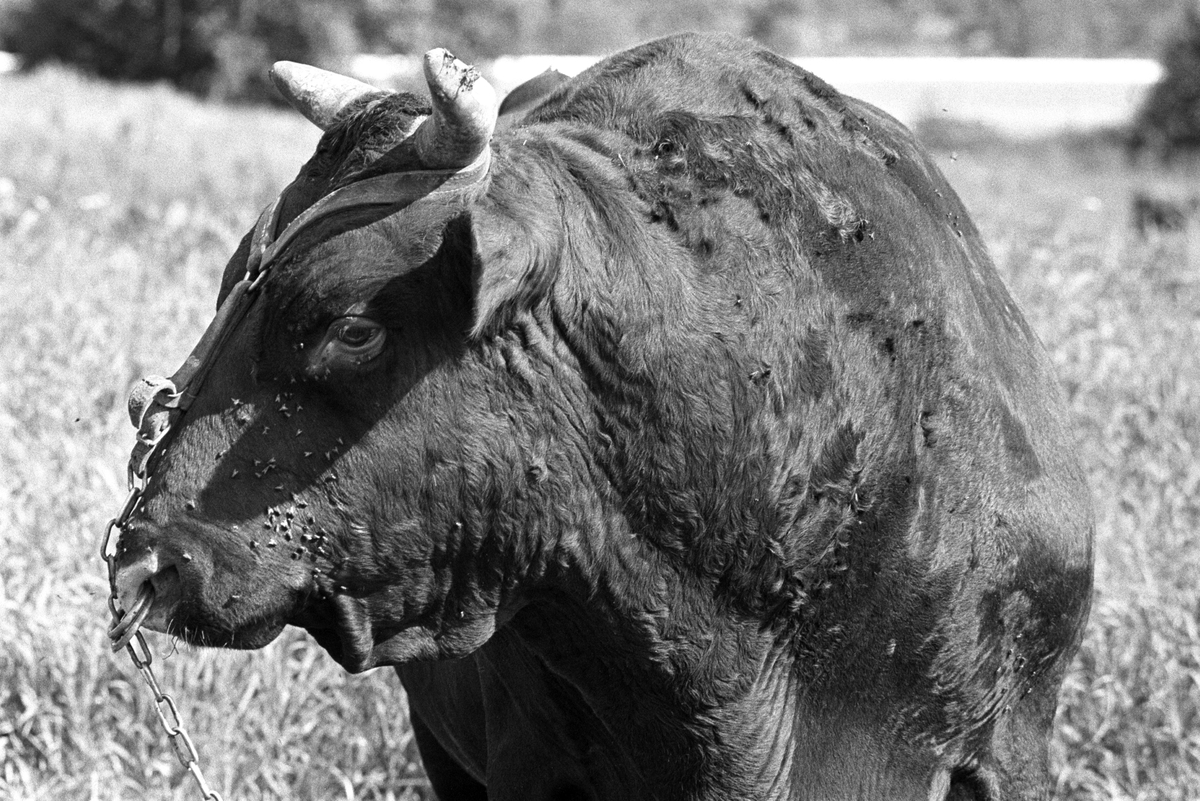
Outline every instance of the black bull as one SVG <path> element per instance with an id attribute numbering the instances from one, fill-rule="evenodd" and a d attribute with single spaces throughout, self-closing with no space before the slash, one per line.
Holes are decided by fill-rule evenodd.
<path id="1" fill-rule="evenodd" d="M 1004 287 L 962 205 L 932 162 L 897 121 L 742 40 L 681 35 L 618 54 L 556 88 L 518 123 L 497 136 L 491 87 L 458 62 L 427 60 L 433 105 L 308 68 L 280 65 L 280 89 L 327 133 L 280 202 L 280 228 L 332 190 L 378 176 L 487 166 L 483 178 L 396 211 L 349 209 L 302 228 L 288 243 L 176 425 L 121 541 L 116 582 L 124 609 L 143 586 L 155 597 L 146 625 L 199 644 L 259 648 L 289 624 L 303 627 L 349 671 L 393 664 L 409 693 L 414 729 L 431 781 L 442 799 L 1041 798 L 1048 792 L 1047 742 L 1060 682 L 1086 617 L 1091 582 L 1090 505 L 1048 359 Z M 222 298 L 246 270 L 248 240 L 227 267 Z"/>

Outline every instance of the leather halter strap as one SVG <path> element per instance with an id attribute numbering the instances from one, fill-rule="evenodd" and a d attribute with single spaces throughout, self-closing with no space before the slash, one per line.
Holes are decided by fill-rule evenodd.
<path id="1" fill-rule="evenodd" d="M 341 212 L 374 207 L 390 207 L 392 215 L 415 203 L 459 194 L 484 180 L 490 168 L 491 151 L 489 146 L 468 166 L 451 170 L 424 170 L 382 174 L 344 186 L 321 198 L 289 223 L 276 237 L 286 189 L 261 213 L 252 236 L 245 276 L 234 286 L 182 366 L 169 378 L 147 375 L 130 391 L 129 414 L 139 433 L 129 463 L 129 482 L 148 480 L 170 432 L 181 415 L 194 402 L 206 376 L 230 335 L 249 311 L 272 268 L 299 234 L 318 222 Z"/>

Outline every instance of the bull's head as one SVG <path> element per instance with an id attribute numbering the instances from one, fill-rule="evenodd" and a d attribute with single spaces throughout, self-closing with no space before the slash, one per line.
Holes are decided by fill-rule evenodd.
<path id="1" fill-rule="evenodd" d="M 145 627 L 201 644 L 251 648 L 270 642 L 288 623 L 305 627 L 349 670 L 414 659 L 462 655 L 488 639 L 500 618 L 520 603 L 516 588 L 551 559 L 534 506 L 570 502 L 560 495 L 576 466 L 563 448 L 552 448 L 547 414 L 522 414 L 512 402 L 533 408 L 545 375 L 526 382 L 519 367 L 496 362 L 504 348 L 481 346 L 488 280 L 480 273 L 481 249 L 518 250 L 524 244 L 486 239 L 471 211 L 492 181 L 490 139 L 497 117 L 495 92 L 478 73 L 439 49 L 424 59 L 432 104 L 405 93 L 389 93 L 312 67 L 277 64 L 272 76 L 291 104 L 326 132 L 314 156 L 236 251 L 225 271 L 216 325 L 182 371 L 186 387 L 151 382 L 149 396 L 130 401 L 138 416 L 161 414 L 171 429 L 154 448 L 135 452 L 135 469 L 149 465 L 145 495 L 121 533 L 115 583 L 119 607 L 129 610 L 154 591 Z"/>

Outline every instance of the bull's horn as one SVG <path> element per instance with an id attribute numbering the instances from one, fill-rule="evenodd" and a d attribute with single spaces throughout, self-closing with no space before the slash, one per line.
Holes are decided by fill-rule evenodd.
<path id="1" fill-rule="evenodd" d="M 322 130 L 327 130 L 341 111 L 354 101 L 371 94 L 382 94 L 381 90 L 352 78 L 311 66 L 287 61 L 280 61 L 275 63 L 270 71 L 270 76 L 277 89 L 290 105 Z"/>
<path id="2" fill-rule="evenodd" d="M 487 148 L 499 114 L 495 89 L 474 68 L 461 62 L 446 50 L 439 48 L 427 52 L 424 57 L 424 71 L 431 95 L 433 114 L 418 127 L 414 141 L 423 167 L 433 169 L 453 168 L 467 166 Z"/>

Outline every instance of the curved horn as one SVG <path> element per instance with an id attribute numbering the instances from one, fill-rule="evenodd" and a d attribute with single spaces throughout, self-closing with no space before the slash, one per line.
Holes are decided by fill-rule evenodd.
<path id="1" fill-rule="evenodd" d="M 497 95 L 494 89 L 474 67 L 464 64 L 443 48 L 428 51 L 424 57 L 424 72 L 430 90 L 433 112 L 420 126 L 414 135 L 414 141 L 423 167 L 431 169 L 455 168 L 468 165 L 487 148 L 498 117 Z"/>
<path id="2" fill-rule="evenodd" d="M 327 130 L 341 111 L 354 101 L 371 94 L 383 94 L 382 90 L 352 78 L 311 66 L 287 61 L 279 61 L 274 64 L 269 74 L 277 89 L 290 105 L 322 130 Z"/>

